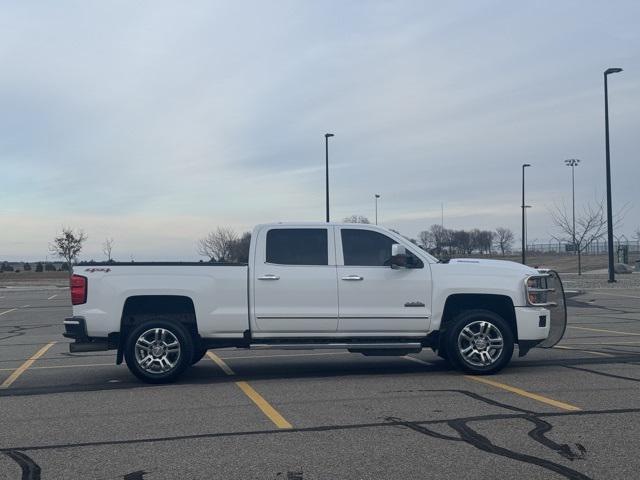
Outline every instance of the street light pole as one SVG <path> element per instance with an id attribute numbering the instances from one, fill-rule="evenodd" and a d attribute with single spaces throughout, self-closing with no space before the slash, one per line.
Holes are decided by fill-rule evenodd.
<path id="1" fill-rule="evenodd" d="M 375 225 L 378 225 L 378 200 L 380 197 L 379 193 L 374 195 L 375 201 Z"/>
<path id="2" fill-rule="evenodd" d="M 576 254 L 576 238 L 575 215 L 575 188 L 574 167 L 578 166 L 581 160 L 578 159 L 568 159 L 564 161 L 567 166 L 571 166 L 572 176 L 572 213 L 573 217 L 572 236 L 574 254 Z"/>
<path id="3" fill-rule="evenodd" d="M 329 173 L 328 150 L 328 139 L 335 135 L 331 133 L 325 133 L 325 149 L 326 171 L 326 222 L 329 223 L 330 221 L 329 198 Z"/>
<path id="4" fill-rule="evenodd" d="M 532 166 L 529 164 L 522 164 L 522 202 L 521 206 L 522 210 L 522 230 L 521 234 L 522 240 L 522 264 L 526 264 L 526 248 L 525 225 L 525 207 L 526 209 L 525 200 L 525 168 Z"/>
<path id="5" fill-rule="evenodd" d="M 610 158 L 609 128 L 608 107 L 608 86 L 607 77 L 611 74 L 622 72 L 622 68 L 608 68 L 604 73 L 604 86 L 605 108 L 605 138 L 606 160 L 606 178 L 607 200 L 607 232 L 608 254 L 608 271 L 609 275 L 608 282 L 611 283 L 615 282 L 614 262 L 613 243 L 613 230 L 612 207 L 611 181 Z"/>

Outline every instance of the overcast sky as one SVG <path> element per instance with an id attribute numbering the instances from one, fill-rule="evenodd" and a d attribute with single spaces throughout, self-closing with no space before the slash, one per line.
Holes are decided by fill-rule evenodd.
<path id="1" fill-rule="evenodd" d="M 439 221 L 443 203 L 445 227 L 457 228 L 510 226 L 519 236 L 521 163 L 534 164 L 527 172 L 530 240 L 546 241 L 553 230 L 547 209 L 555 202 L 570 201 L 570 169 L 562 164 L 565 157 L 583 160 L 576 172 L 577 205 L 604 195 L 603 69 L 620 66 L 626 70 L 609 78 L 614 206 L 630 203 L 622 231 L 629 237 L 640 224 L 640 3 L 636 1 L 421 1 L 84 2 L 1 2 L 0 28 L 0 260 L 44 259 L 48 243 L 63 224 L 82 229 L 90 236 L 82 258 L 102 259 L 101 244 L 106 236 L 115 238 L 114 257 L 121 260 L 197 259 L 195 241 L 220 224 L 246 231 L 258 222 L 324 220 L 324 132 L 336 133 L 330 141 L 332 219 L 337 220 L 354 213 L 374 218 L 374 193 L 380 193 L 379 218 L 382 224 L 412 236 Z"/>

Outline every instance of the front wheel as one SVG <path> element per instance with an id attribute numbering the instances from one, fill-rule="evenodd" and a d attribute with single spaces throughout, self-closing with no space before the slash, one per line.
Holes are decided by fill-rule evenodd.
<path id="1" fill-rule="evenodd" d="M 508 364 L 512 356 L 514 348 L 514 335 L 511 327 L 502 317 L 493 312 L 484 310 L 472 310 L 460 313 L 454 320 L 452 325 L 447 331 L 446 349 L 450 361 L 457 367 L 470 374 L 492 374 L 498 372 Z"/>
<path id="2" fill-rule="evenodd" d="M 159 318 L 145 321 L 133 327 L 127 338 L 124 354 L 127 366 L 134 375 L 143 381 L 149 383 L 168 383 L 176 380 L 185 369 L 190 366 L 193 358 L 194 342 L 188 331 L 180 324 L 174 321 Z"/>

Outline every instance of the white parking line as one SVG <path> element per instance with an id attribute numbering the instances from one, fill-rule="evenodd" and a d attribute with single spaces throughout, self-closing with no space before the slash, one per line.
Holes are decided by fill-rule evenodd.
<path id="1" fill-rule="evenodd" d="M 407 355 L 403 357 L 402 358 L 418 363 L 429 366 L 433 366 L 433 363 L 427 362 L 423 360 Z"/>
<path id="2" fill-rule="evenodd" d="M 640 336 L 640 333 L 632 332 L 625 332 L 613 330 L 583 327 L 575 326 L 567 326 L 567 328 L 583 330 L 596 332 L 611 333 L 623 335 Z"/>
<path id="3" fill-rule="evenodd" d="M 557 345 L 551 348 L 558 349 L 569 350 L 582 352 L 591 354 L 599 356 L 610 357 L 615 356 L 607 353 L 589 350 L 582 349 L 580 348 L 576 348 L 568 346 L 563 346 Z"/>
<path id="4" fill-rule="evenodd" d="M 12 308 L 14 309 L 7 310 L 3 312 L 0 312 L 0 316 L 11 312 L 17 310 L 16 308 Z"/>
<path id="5" fill-rule="evenodd" d="M 24 305 L 20 308 L 27 308 L 31 306 L 28 304 L 26 305 Z"/>
<path id="6" fill-rule="evenodd" d="M 593 291 L 589 293 L 596 294 L 611 296 L 622 297 L 629 298 L 640 299 L 640 296 L 627 295 L 610 293 L 606 292 L 597 291 Z"/>
<path id="7" fill-rule="evenodd" d="M 55 294 L 53 295 L 48 298 L 47 299 L 47 300 L 51 300 L 56 297 L 57 297 L 57 294 Z"/>

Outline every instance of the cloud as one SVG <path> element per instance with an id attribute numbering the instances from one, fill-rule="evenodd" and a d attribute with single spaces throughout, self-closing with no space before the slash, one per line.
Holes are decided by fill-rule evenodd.
<path id="1" fill-rule="evenodd" d="M 380 193 L 380 220 L 411 235 L 438 221 L 441 202 L 445 204 L 445 223 L 461 228 L 508 226 L 518 230 L 520 210 L 520 164 L 534 164 L 527 172 L 530 238 L 547 238 L 550 220 L 545 207 L 569 194 L 569 172 L 561 161 L 571 156 L 583 159 L 575 178 L 579 202 L 603 191 L 602 69 L 619 64 L 626 72 L 611 78 L 611 113 L 614 202 L 632 202 L 626 225 L 640 224 L 635 192 L 638 174 L 636 127 L 638 123 L 640 44 L 635 21 L 640 10 L 635 2 L 620 2 L 614 10 L 598 2 L 539 2 L 527 5 L 501 1 L 449 4 L 438 2 L 301 3 L 293 2 L 194 2 L 179 6 L 171 2 L 89 4 L 82 2 L 30 5 L 18 3 L 4 9 L 0 24 L 0 60 L 5 67 L 0 78 L 0 160 L 3 183 L 0 206 L 0 255 L 41 258 L 48 239 L 62 223 L 83 228 L 91 238 L 86 255 L 99 255 L 99 239 L 108 234 L 138 258 L 183 258 L 193 254 L 194 239 L 221 223 L 245 230 L 257 222 L 324 219 L 324 132 L 336 133 L 330 144 L 332 209 L 335 220 L 357 212 L 373 217 L 373 193 Z"/>

